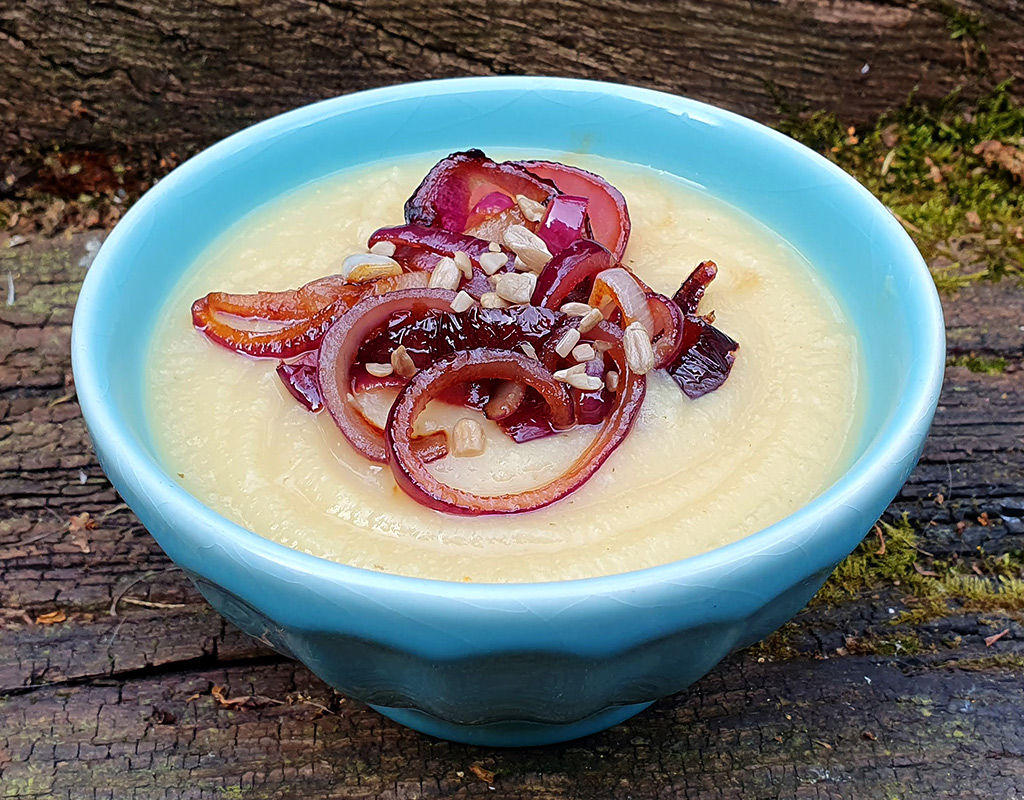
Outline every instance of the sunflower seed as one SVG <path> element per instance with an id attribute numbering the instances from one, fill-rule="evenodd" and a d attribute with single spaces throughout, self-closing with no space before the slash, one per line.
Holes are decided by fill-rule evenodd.
<path id="1" fill-rule="evenodd" d="M 428 288 L 453 290 L 457 289 L 462 278 L 461 272 L 452 258 L 448 257 L 443 257 L 436 265 L 433 270 L 428 281 Z"/>

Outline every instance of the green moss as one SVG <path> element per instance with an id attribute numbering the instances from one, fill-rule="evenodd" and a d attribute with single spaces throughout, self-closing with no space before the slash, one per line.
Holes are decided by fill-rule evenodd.
<path id="1" fill-rule="evenodd" d="M 759 660 L 774 662 L 790 659 L 798 655 L 798 651 L 792 643 L 792 636 L 799 630 L 799 626 L 791 621 L 787 623 L 764 639 L 750 648 L 749 653 Z"/>
<path id="2" fill-rule="evenodd" d="M 1017 654 L 998 654 L 968 659 L 962 659 L 945 662 L 942 666 L 972 671 L 1007 670 L 1019 673 L 1024 671 L 1024 656 Z"/>
<path id="3" fill-rule="evenodd" d="M 967 367 L 971 372 L 992 375 L 1003 374 L 1008 366 L 1007 360 L 1002 357 L 989 357 L 971 354 L 948 357 L 946 366 Z"/>
<path id="4" fill-rule="evenodd" d="M 856 131 L 831 114 L 819 112 L 785 120 L 778 129 L 818 151 L 857 178 L 901 220 L 931 266 L 939 289 L 953 290 L 978 279 L 1024 274 L 1024 188 L 1016 177 L 973 152 L 980 142 L 994 140 L 1016 146 L 1024 133 L 1024 110 L 1011 96 L 1004 83 L 970 109 L 956 93 L 935 108 L 909 101 L 904 108 L 882 116 L 869 130 Z M 966 14 L 950 23 L 953 32 L 964 38 L 974 29 Z"/>
<path id="5" fill-rule="evenodd" d="M 922 599 L 907 610 L 898 615 L 891 620 L 891 624 L 895 626 L 908 625 L 917 625 L 944 617 L 949 613 L 949 606 L 944 598 L 936 596 L 929 596 Z"/>
<path id="6" fill-rule="evenodd" d="M 812 602 L 834 604 L 854 598 L 863 592 L 894 585 L 900 586 L 907 582 L 916 583 L 915 578 L 920 578 L 912 566 L 919 557 L 916 547 L 916 534 L 905 517 L 896 525 L 879 523 L 878 528 L 882 533 L 885 543 L 884 552 L 880 553 L 880 541 L 874 533 L 868 536 L 848 558 L 841 562 Z"/>
<path id="7" fill-rule="evenodd" d="M 945 19 L 947 28 L 950 35 L 950 39 L 955 41 L 966 40 L 977 43 L 979 47 L 985 48 L 981 41 L 981 33 L 987 28 L 981 17 L 962 8 L 951 2 L 942 2 L 939 8 Z"/>
<path id="8" fill-rule="evenodd" d="M 944 616 L 949 612 L 950 604 L 965 612 L 994 612 L 1013 613 L 1024 611 L 1024 565 L 1019 554 L 1008 553 L 997 557 L 983 557 L 975 563 L 982 575 L 975 574 L 966 563 L 931 559 L 918 547 L 916 532 L 905 517 L 894 525 L 878 523 L 885 542 L 884 552 L 880 553 L 880 541 L 875 531 L 868 535 L 855 552 L 840 564 L 812 602 L 832 605 L 853 599 L 867 592 L 895 588 L 913 599 L 913 606 L 893 620 L 894 625 L 916 624 Z"/>
<path id="9" fill-rule="evenodd" d="M 929 650 L 915 633 L 894 633 L 886 635 L 872 635 L 856 638 L 847 638 L 846 643 L 846 648 L 851 655 L 877 655 L 900 656 L 915 655 Z"/>

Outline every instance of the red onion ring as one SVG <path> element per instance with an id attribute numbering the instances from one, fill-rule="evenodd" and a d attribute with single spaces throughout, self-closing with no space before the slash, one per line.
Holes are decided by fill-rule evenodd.
<path id="1" fill-rule="evenodd" d="M 353 369 L 360 346 L 394 314 L 411 308 L 427 310 L 433 309 L 450 311 L 455 292 L 437 289 L 409 289 L 364 298 L 337 319 L 324 336 L 320 349 L 318 376 L 325 405 L 341 432 L 357 451 L 372 461 L 382 463 L 387 460 L 384 437 L 380 429 L 368 421 L 362 413 L 349 398 L 352 392 Z M 436 439 L 437 434 L 419 440 Z"/>
<path id="2" fill-rule="evenodd" d="M 572 422 L 572 399 L 567 390 L 538 362 L 510 351 L 486 349 L 463 351 L 441 360 L 416 374 L 401 392 L 392 407 L 385 433 L 389 462 L 398 485 L 417 502 L 440 511 L 462 515 L 516 513 L 544 507 L 572 493 L 589 480 L 629 432 L 639 412 L 645 393 L 645 379 L 628 369 L 621 344 L 621 336 L 599 331 L 598 336 L 607 336 L 616 343 L 609 352 L 619 368 L 621 378 L 614 406 L 594 439 L 566 472 L 545 485 L 519 493 L 489 496 L 479 495 L 441 483 L 410 448 L 411 436 L 416 419 L 431 399 L 456 383 L 485 378 L 499 378 L 525 384 L 537 390 L 545 398 L 557 427 Z"/>
<path id="3" fill-rule="evenodd" d="M 656 369 L 663 369 L 676 360 L 683 350 L 684 342 L 684 317 L 678 305 L 663 295 L 656 293 L 648 293 L 646 297 L 653 321 L 654 331 L 652 338 Z"/>
<path id="4" fill-rule="evenodd" d="M 564 303 L 573 291 L 585 281 L 608 269 L 615 267 L 615 260 L 611 253 L 600 244 L 592 240 L 583 239 L 575 242 L 553 257 L 540 273 L 531 301 L 533 305 L 557 309 Z"/>
<path id="5" fill-rule="evenodd" d="M 623 315 L 623 329 L 634 322 L 641 322 L 650 337 L 654 337 L 654 322 L 644 289 L 632 273 L 622 267 L 615 267 L 603 271 L 596 276 L 589 300 L 591 306 L 601 309 L 607 319 L 610 315 L 606 310 L 611 305 L 617 307 Z"/>

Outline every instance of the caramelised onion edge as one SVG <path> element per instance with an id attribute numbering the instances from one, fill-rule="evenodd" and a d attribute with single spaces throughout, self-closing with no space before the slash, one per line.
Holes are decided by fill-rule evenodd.
<path id="1" fill-rule="evenodd" d="M 404 273 L 367 283 L 353 284 L 341 282 L 337 275 L 318 279 L 296 290 L 239 295 L 213 292 L 195 301 L 191 309 L 193 326 L 212 341 L 228 349 L 257 358 L 289 359 L 315 350 L 329 327 L 348 309 L 368 294 L 383 294 L 402 289 L 427 287 L 427 277 L 419 273 Z M 270 323 L 291 322 L 287 325 L 263 331 L 238 328 L 221 319 L 220 314 Z"/>
<path id="2" fill-rule="evenodd" d="M 361 346 L 375 331 L 384 326 L 393 314 L 414 309 L 450 311 L 455 292 L 439 289 L 408 289 L 365 297 L 337 319 L 327 332 L 320 345 L 318 375 L 324 404 L 344 436 L 357 451 L 372 461 L 384 463 L 387 459 L 383 432 L 369 421 L 356 404 L 352 389 L 353 368 Z M 417 440 L 435 459 L 445 454 L 437 455 L 438 448 L 437 433 Z"/>
<path id="3" fill-rule="evenodd" d="M 645 378 L 629 370 L 621 344 L 621 335 L 602 330 L 596 334 L 613 342 L 609 354 L 616 363 L 621 377 L 614 405 L 592 442 L 563 474 L 542 486 L 512 494 L 480 495 L 442 483 L 429 470 L 410 445 L 416 419 L 431 400 L 450 387 L 460 382 L 490 378 L 512 380 L 536 389 L 547 403 L 556 427 L 564 427 L 572 422 L 573 404 L 568 390 L 539 362 L 509 351 L 482 348 L 458 352 L 417 373 L 400 393 L 393 404 L 385 430 L 388 459 L 398 485 L 415 500 L 436 510 L 459 515 L 475 515 L 524 512 L 550 505 L 576 490 L 589 480 L 629 433 L 642 405 L 646 389 Z"/>
<path id="4" fill-rule="evenodd" d="M 315 349 L 329 328 L 353 303 L 347 299 L 340 299 L 322 308 L 307 318 L 293 324 L 271 331 L 255 331 L 236 328 L 217 318 L 207 296 L 196 300 L 192 307 L 193 326 L 216 343 L 234 351 L 259 358 L 291 358 Z"/>
<path id="5" fill-rule="evenodd" d="M 604 311 L 610 305 L 617 307 L 622 312 L 624 328 L 636 321 L 642 324 L 649 337 L 654 336 L 654 324 L 646 293 L 634 276 L 623 267 L 619 266 L 602 271 L 596 275 L 588 304 Z M 606 318 L 610 315 L 604 312 Z"/>

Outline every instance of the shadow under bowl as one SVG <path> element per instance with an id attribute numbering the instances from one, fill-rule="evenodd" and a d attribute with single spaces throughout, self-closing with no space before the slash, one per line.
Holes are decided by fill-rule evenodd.
<path id="1" fill-rule="evenodd" d="M 848 175 L 801 145 L 752 121 L 688 99 L 626 86 L 564 79 L 499 76 L 410 84 L 345 96 L 291 111 L 231 136 L 176 169 L 138 202 L 105 242 L 85 281 L 75 315 L 72 346 L 75 379 L 82 409 L 104 472 L 161 546 L 223 615 L 249 634 L 302 661 L 332 686 L 416 730 L 474 744 L 517 746 L 565 741 L 608 727 L 700 678 L 728 653 L 762 639 L 805 605 L 839 561 L 853 549 L 902 486 L 918 459 L 937 403 L 944 362 L 944 331 L 940 305 L 929 273 L 910 239 L 886 209 Z M 576 581 L 523 584 L 456 584 L 376 573 L 316 558 L 255 535 L 220 516 L 183 490 L 160 464 L 152 444 L 143 391 L 145 359 L 156 316 L 169 293 L 200 252 L 226 228 L 259 206 L 298 186 L 346 168 L 428 151 L 465 149 L 472 146 L 580 150 L 656 168 L 686 178 L 763 222 L 797 248 L 821 274 L 858 329 L 863 357 L 864 424 L 855 460 L 839 480 L 808 504 L 776 524 L 716 551 L 646 570 Z"/>

